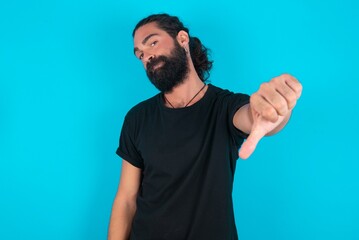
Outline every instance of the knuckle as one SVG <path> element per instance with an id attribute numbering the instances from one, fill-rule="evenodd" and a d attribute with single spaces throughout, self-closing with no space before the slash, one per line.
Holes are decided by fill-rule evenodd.
<path id="1" fill-rule="evenodd" d="M 284 102 L 277 103 L 275 107 L 277 111 L 280 115 L 283 115 L 287 112 L 288 108 L 287 103 L 283 101 Z"/>
<path id="2" fill-rule="evenodd" d="M 262 113 L 263 117 L 267 119 L 272 120 L 277 118 L 277 113 L 274 108 L 270 107 L 266 107 L 263 111 Z"/>
<path id="3" fill-rule="evenodd" d="M 295 107 L 296 103 L 296 101 L 292 101 L 294 102 L 289 103 L 289 109 L 291 109 Z"/>
<path id="4" fill-rule="evenodd" d="M 298 82 L 298 84 L 297 89 L 299 93 L 301 93 L 303 89 L 303 88 L 302 84 Z"/>
<path id="5" fill-rule="evenodd" d="M 289 105 L 293 105 L 293 103 L 295 103 L 297 99 L 297 97 L 296 96 L 292 94 L 288 94 L 287 97 L 286 96 Z"/>
<path id="6" fill-rule="evenodd" d="M 257 93 L 253 93 L 250 97 L 250 103 L 253 104 L 254 103 L 255 104 L 258 100 L 258 94 Z"/>
<path id="7" fill-rule="evenodd" d="M 300 85 L 296 85 L 298 86 L 294 86 L 295 99 L 297 100 L 301 95 L 302 93 L 302 86 Z"/>
<path id="8" fill-rule="evenodd" d="M 280 82 L 280 77 L 276 77 L 272 79 L 271 82 L 276 83 L 276 84 Z"/>
<path id="9" fill-rule="evenodd" d="M 288 109 L 288 108 L 287 104 L 281 104 L 278 109 L 279 114 L 283 116 L 284 115 L 287 113 Z"/>
<path id="10" fill-rule="evenodd" d="M 266 82 L 262 83 L 261 82 L 260 89 L 261 90 L 266 90 L 268 87 L 268 83 Z"/>
<path id="11" fill-rule="evenodd" d="M 293 78 L 290 74 L 286 73 L 283 73 L 281 76 L 281 77 L 286 78 Z"/>

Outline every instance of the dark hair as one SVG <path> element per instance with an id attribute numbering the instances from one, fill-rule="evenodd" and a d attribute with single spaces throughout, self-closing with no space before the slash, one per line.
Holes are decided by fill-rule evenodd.
<path id="1" fill-rule="evenodd" d="M 191 37 L 189 34 L 189 29 L 185 27 L 178 17 L 174 16 L 171 16 L 167 14 L 154 14 L 145 18 L 138 22 L 133 31 L 132 36 L 134 37 L 136 30 L 142 26 L 150 23 L 155 22 L 159 28 L 165 31 L 174 39 L 176 39 L 178 32 L 182 30 L 188 33 L 190 37 L 189 45 L 191 57 L 196 71 L 202 81 L 206 81 L 209 77 L 213 62 L 208 59 L 208 55 L 209 49 L 206 48 L 197 37 Z"/>

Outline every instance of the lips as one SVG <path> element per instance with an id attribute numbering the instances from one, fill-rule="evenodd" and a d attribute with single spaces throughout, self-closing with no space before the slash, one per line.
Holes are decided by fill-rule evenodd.
<path id="1" fill-rule="evenodd" d="M 152 67 L 152 70 L 155 70 L 163 66 L 165 64 L 163 63 L 165 62 L 161 61 L 159 62 Z"/>
<path id="2" fill-rule="evenodd" d="M 154 63 L 149 66 L 148 70 L 153 73 L 159 68 L 163 66 L 164 64 L 164 62 L 163 61 L 159 61 L 156 63 Z"/>
<path id="3" fill-rule="evenodd" d="M 165 63 L 165 59 L 161 59 L 161 57 L 157 57 L 159 58 L 153 60 L 147 64 L 147 67 L 148 71 L 153 72 L 164 65 Z"/>

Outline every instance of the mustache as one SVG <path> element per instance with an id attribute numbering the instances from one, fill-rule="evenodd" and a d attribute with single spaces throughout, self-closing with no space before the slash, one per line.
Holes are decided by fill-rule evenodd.
<path id="1" fill-rule="evenodd" d="M 155 66 L 160 63 L 162 62 L 166 63 L 168 59 L 166 58 L 168 57 L 162 56 L 158 56 L 147 63 L 146 66 L 147 71 L 154 72 L 154 66 Z"/>

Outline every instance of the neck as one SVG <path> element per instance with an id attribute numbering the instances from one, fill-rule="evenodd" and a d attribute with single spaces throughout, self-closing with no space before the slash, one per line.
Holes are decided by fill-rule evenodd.
<path id="1" fill-rule="evenodd" d="M 193 105 L 195 103 L 201 99 L 204 95 L 206 91 L 206 87 L 203 88 L 204 84 L 204 82 L 199 78 L 197 74 L 189 74 L 189 75 L 181 85 L 175 87 L 171 92 L 167 93 L 164 94 L 165 104 L 167 107 L 174 108 L 180 108 Z"/>

